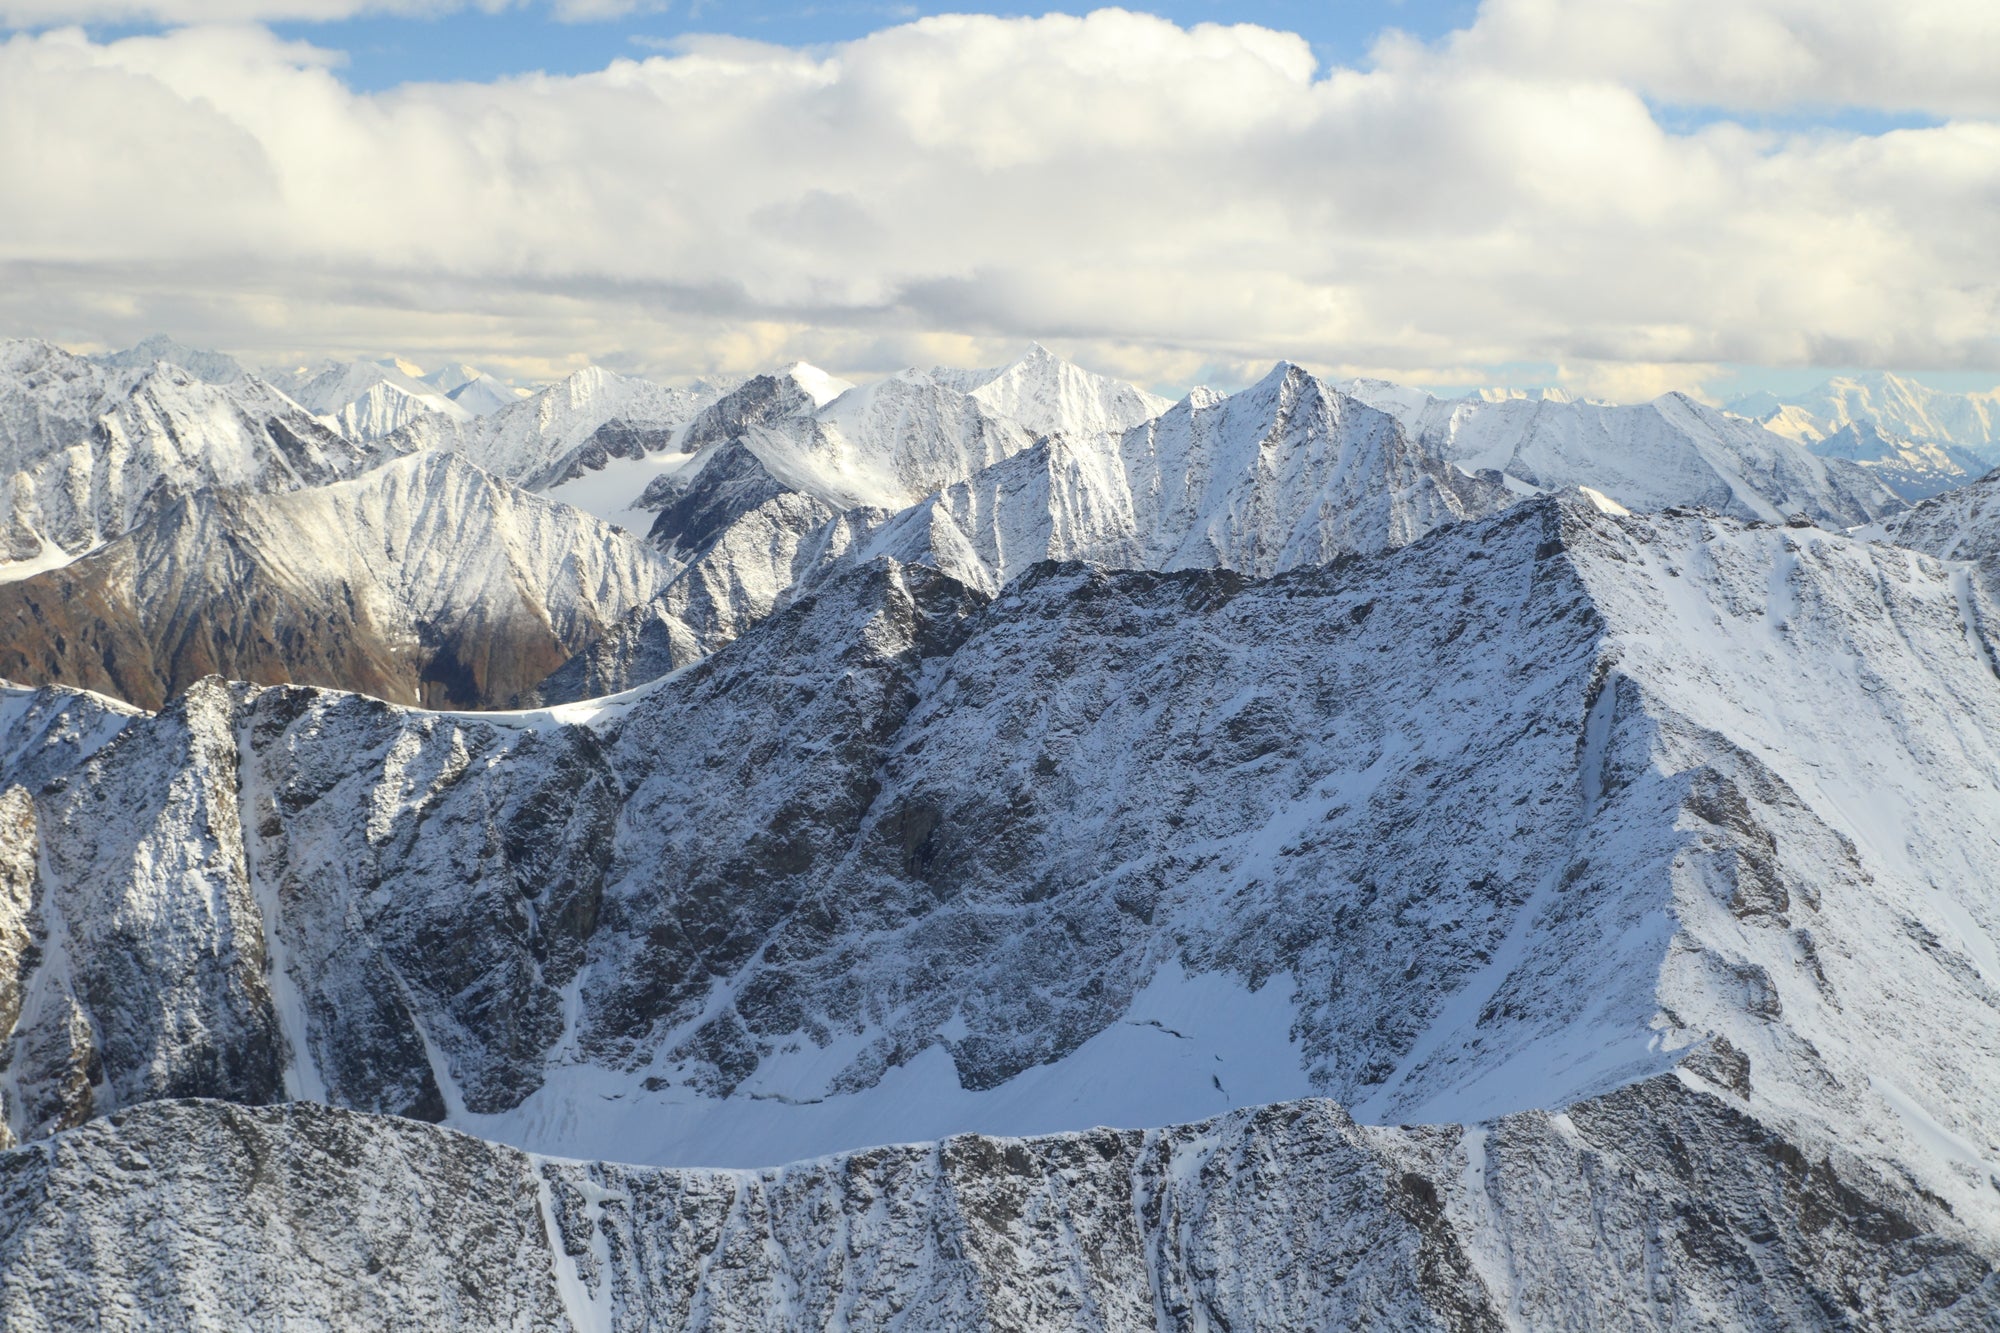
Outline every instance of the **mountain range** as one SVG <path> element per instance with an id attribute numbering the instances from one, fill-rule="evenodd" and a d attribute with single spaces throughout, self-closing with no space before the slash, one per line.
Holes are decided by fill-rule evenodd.
<path id="1" fill-rule="evenodd" d="M 293 680 L 339 684 L 395 702 L 468 708 L 513 698 L 596 639 L 606 625 L 660 592 L 670 570 L 643 542 L 586 514 L 512 486 L 448 452 L 409 454 L 348 481 L 283 494 L 215 487 L 175 498 L 126 533 L 65 567 L 0 585 L 0 677 L 65 681 L 153 708 L 212 673 L 267 684 Z"/>
<path id="2" fill-rule="evenodd" d="M 23 555 L 1 569 L 0 839 L 0 1323 L 66 1326 L 778 1327 L 1990 1328 L 2000 1313 L 2000 965 L 2000 481 L 1907 501 L 1884 471 L 1676 395 L 1633 406 L 1329 382 L 1287 362 L 1242 391 L 1163 399 L 1035 349 L 999 370 L 915 369 L 857 386 L 807 366 L 674 389 L 601 369 L 467 406 L 479 373 L 366 362 L 276 381 L 157 342 L 122 359 L 0 344 L 0 434 Z M 370 396 L 409 415 L 378 434 L 340 412 Z"/>
<path id="3" fill-rule="evenodd" d="M 1893 373 L 1875 373 L 1857 377 L 1837 377 L 1805 393 L 1782 395 L 1762 390 L 1731 402 L 1729 411 L 1803 444 L 1822 457 L 1850 459 L 1870 468 L 1906 500 L 1917 501 L 1967 483 L 2000 462 L 2000 390 L 1950 394 Z"/>

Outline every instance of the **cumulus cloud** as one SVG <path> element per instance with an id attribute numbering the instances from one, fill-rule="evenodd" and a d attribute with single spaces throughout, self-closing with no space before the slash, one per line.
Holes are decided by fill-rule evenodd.
<path id="1" fill-rule="evenodd" d="M 1155 383 L 1246 371 L 1281 354 L 1329 368 L 1459 382 L 1523 363 L 1555 365 L 1572 388 L 1625 396 L 1689 381 L 1729 362 L 2000 369 L 1990 220 L 2000 199 L 2000 125 L 1974 117 L 1886 134 L 1756 132 L 1723 121 L 1689 134 L 1663 130 L 1630 70 L 1556 68 L 1521 58 L 1492 35 L 1389 51 L 1374 68 L 1321 70 L 1298 36 L 1104 11 L 1082 18 L 939 17 L 815 52 L 708 39 L 590 75 L 350 92 L 322 53 L 250 28 L 207 27 L 101 44 L 73 31 L 17 36 L 0 47 L 0 325 L 74 339 L 134 336 L 160 326 L 250 352 L 440 348 L 536 369 L 577 348 L 661 373 L 744 368 L 799 354 L 854 372 L 999 354 L 1039 336 Z"/>

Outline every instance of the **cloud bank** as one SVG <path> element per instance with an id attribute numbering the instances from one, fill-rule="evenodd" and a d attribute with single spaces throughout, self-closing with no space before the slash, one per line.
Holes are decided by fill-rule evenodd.
<path id="1" fill-rule="evenodd" d="M 546 372 L 577 348 L 659 374 L 741 369 L 800 354 L 851 372 L 1003 352 L 1037 335 L 1159 384 L 1290 356 L 1322 366 L 1454 383 L 1505 377 L 1505 366 L 1554 365 L 1575 388 L 1625 398 L 1700 380 L 1724 363 L 2000 370 L 2000 269 L 1990 237 L 2000 198 L 1999 45 L 1987 7 L 1940 3 L 1492 0 L 1471 28 L 1431 47 L 1389 37 L 1369 69 L 1320 69 L 1302 38 L 1253 27 L 1179 26 L 1137 13 L 927 19 L 818 52 L 712 39 L 586 76 L 348 91 L 331 55 L 252 27 L 209 25 L 104 43 L 72 30 L 17 35 L 0 45 L 0 326 L 73 340 L 131 338 L 160 327 L 257 354 L 436 348 Z M 1685 134 L 1663 129 L 1657 103 L 1777 111 L 1828 103 L 1935 115 L 1940 123 L 1888 132 L 1760 131 L 1719 118 Z M 263 13 L 254 0 L 214 0 L 214 12 Z"/>

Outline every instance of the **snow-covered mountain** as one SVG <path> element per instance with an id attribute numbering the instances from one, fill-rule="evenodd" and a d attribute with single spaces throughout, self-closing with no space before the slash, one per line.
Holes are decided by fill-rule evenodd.
<path id="1" fill-rule="evenodd" d="M 420 367 L 394 358 L 381 361 L 332 361 L 272 374 L 272 381 L 301 404 L 331 421 L 344 434 L 354 439 L 373 440 L 384 438 L 423 418 L 434 415 L 455 423 L 470 420 L 474 414 L 443 391 L 420 378 Z"/>
<path id="2" fill-rule="evenodd" d="M 95 364 L 134 380 L 152 370 L 155 365 L 164 362 L 178 367 L 199 379 L 215 384 L 231 384 L 245 378 L 248 373 L 241 363 L 223 353 L 191 347 L 163 334 L 149 337 L 129 349 L 95 355 L 89 358 Z"/>
<path id="3" fill-rule="evenodd" d="M 655 604 L 639 609 L 537 693 L 544 699 L 575 699 L 636 684 L 724 644 L 783 602 L 802 578 L 822 570 L 889 517 L 1030 448 L 1039 435 L 1051 431 L 1081 448 L 1102 449 L 1109 436 L 1147 421 L 1168 406 L 1165 400 L 1079 368 L 1036 345 L 1009 367 L 982 371 L 908 370 L 858 388 L 803 363 L 750 380 L 703 411 L 676 441 L 683 461 L 660 470 L 638 503 L 656 512 L 650 540 L 683 568 Z"/>
<path id="4" fill-rule="evenodd" d="M 514 404 L 530 394 L 509 386 L 493 377 L 481 374 L 450 389 L 448 396 L 452 401 L 476 416 L 484 416 Z"/>
<path id="5" fill-rule="evenodd" d="M 968 394 L 995 415 L 1017 422 L 1035 436 L 1058 434 L 1074 436 L 1120 432 L 1165 412 L 1172 402 L 1120 380 L 1086 371 L 1034 342 L 1021 359 L 1000 368 L 966 371 L 940 367 L 928 372 L 934 381 Z"/>
<path id="6" fill-rule="evenodd" d="M 1825 438 L 1852 423 L 1862 423 L 1899 440 L 1963 449 L 1977 455 L 1989 465 L 2000 462 L 2000 388 L 1983 392 L 1955 393 L 1935 389 L 1906 377 L 1880 371 L 1853 377 L 1837 377 L 1807 392 L 1781 395 L 1762 390 L 1729 403 L 1730 410 L 1807 442 Z"/>
<path id="7" fill-rule="evenodd" d="M 1375 554 L 1413 541 L 1443 524 L 1498 511 L 1514 499 L 1497 478 L 1480 479 L 1443 463 L 1411 443 L 1392 417 L 1339 393 L 1297 366 L 1282 362 L 1259 383 L 1230 397 L 1199 391 L 1159 416 L 1118 435 L 1056 436 L 903 512 L 848 558 L 864 560 L 879 554 L 931 565 L 991 595 L 1039 560 L 1081 560 L 1117 568 L 1169 570 L 1223 568 L 1258 578 L 1351 554 Z"/>
<path id="8" fill-rule="evenodd" d="M 420 377 L 423 383 L 432 387 L 475 416 L 482 416 L 530 395 L 529 391 L 515 388 L 475 367 L 461 362 L 449 364 Z"/>
<path id="9" fill-rule="evenodd" d="M 254 681 L 337 685 L 412 705 L 486 707 L 504 704 L 592 641 L 606 624 L 657 594 L 669 568 L 637 538 L 487 475 L 452 453 L 404 457 L 349 481 L 283 494 L 211 488 L 180 496 L 101 549 L 60 568 L 0 586 L 0 677 L 87 686 L 152 708 L 209 673 Z"/>
<path id="10" fill-rule="evenodd" d="M 710 657 L 626 698 L 515 715 L 427 714 L 333 693 L 202 684 L 9 800 L 0 831 L 19 1008 L 0 1081 L 11 1131 L 29 1138 L 162 1098 L 321 1099 L 365 1114 L 175 1102 L 100 1121 L 12 1158 L 4 1214 L 22 1272 L 0 1298 L 27 1328 L 130 1296 L 153 1267 L 310 1312 L 379 1301 L 390 1321 L 815 1322 L 921 1308 L 928 1323 L 1231 1326 L 1982 1326 L 2000 1305 L 2000 1068 L 2000 917 L 1986 885 L 2000 827 L 2000 683 L 1991 666 L 1995 604 L 1949 565 L 1819 530 L 1681 513 L 1632 517 L 1542 498 L 1387 552 L 1256 580 L 1229 571 L 1125 572 L 1040 564 L 992 598 L 935 570 L 881 559 L 842 573 Z M 538 1154 L 737 1167 L 966 1131 L 1054 1136 L 875 1150 L 755 1175 L 550 1162 L 391 1118 L 434 1119 Z M 59 691 L 8 703 L 4 717 L 74 707 Z"/>
<path id="11" fill-rule="evenodd" d="M 1848 459 L 1868 469 L 1906 501 L 1918 501 L 1961 486 L 1990 470 L 1977 455 L 1956 446 L 1920 443 L 1885 435 L 1870 421 L 1854 420 L 1811 442 L 1807 448 L 1820 457 Z"/>
<path id="12" fill-rule="evenodd" d="M 759 376 L 719 400 L 693 421 L 680 443 L 690 462 L 655 482 L 642 501 L 662 511 L 651 532 L 655 543 L 672 552 L 695 552 L 748 506 L 716 508 L 715 496 L 753 471 L 764 476 L 763 491 L 803 495 L 834 513 L 860 507 L 897 511 L 1028 447 L 1035 439 L 1052 433 L 1079 439 L 1124 431 L 1160 414 L 1171 404 L 1130 385 L 1083 370 L 1034 344 L 1022 359 L 1006 367 L 982 371 L 908 370 L 858 388 L 801 363 L 771 376 Z"/>
<path id="13" fill-rule="evenodd" d="M 402 448 L 447 449 L 462 453 L 484 470 L 608 519 L 629 506 L 653 472 L 644 467 L 647 455 L 666 449 L 681 428 L 720 391 L 710 385 L 672 388 L 592 365 L 526 398 L 518 398 L 470 420 L 427 419 L 413 423 L 395 439 Z M 640 465 L 638 475 L 617 468 L 611 476 L 591 479 L 596 485 L 576 485 L 616 460 Z M 614 480 L 613 494 L 600 494 L 606 480 Z"/>
<path id="14" fill-rule="evenodd" d="M 1880 476 L 1843 459 L 1818 457 L 1794 441 L 1675 393 L 1644 404 L 1620 406 L 1588 401 L 1478 396 L 1441 400 L 1381 381 L 1355 380 L 1342 388 L 1400 419 L 1416 440 L 1468 470 L 1494 469 L 1529 487 L 1551 491 L 1585 485 L 1638 512 L 1689 504 L 1752 519 L 1778 521 L 1797 514 L 1836 528 L 1864 523 L 1901 505 Z"/>
<path id="15" fill-rule="evenodd" d="M 252 377 L 215 385 L 164 362 L 143 371 L 102 367 L 43 342 L 0 342 L 0 550 L 0 579 L 61 563 L 132 528 L 147 507 L 167 496 L 218 485 L 277 491 L 324 484 L 368 467 L 381 452 L 340 435 L 274 387 Z"/>

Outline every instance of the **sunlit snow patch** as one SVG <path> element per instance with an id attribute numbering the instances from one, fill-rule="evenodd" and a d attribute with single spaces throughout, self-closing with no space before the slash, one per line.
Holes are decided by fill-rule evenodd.
<path id="1" fill-rule="evenodd" d="M 1581 492 L 1599 511 L 1616 516 L 1630 516 L 1631 511 L 1604 493 L 1588 486 L 1578 486 Z"/>
<path id="2" fill-rule="evenodd" d="M 642 1085 L 651 1070 L 620 1074 L 582 1065 L 561 1071 L 520 1107 L 498 1115 L 458 1115 L 449 1123 L 468 1132 L 554 1156 L 685 1166 L 759 1167 L 883 1143 L 926 1141 L 965 1131 L 1018 1137 L 1100 1126 L 1135 1128 L 1200 1120 L 1237 1107 L 1316 1095 L 1303 1072 L 1299 1049 L 1291 1039 L 1293 982 L 1289 975 L 1273 976 L 1255 993 L 1219 973 L 1191 975 L 1170 963 L 1138 994 L 1126 1016 L 1057 1063 L 1032 1068 L 997 1088 L 975 1092 L 962 1089 L 949 1053 L 936 1044 L 865 1092 L 826 1096 L 826 1084 L 869 1039 L 865 1034 L 823 1049 L 802 1038 L 760 1065 L 754 1077 L 726 1099 L 703 1096 L 681 1086 L 648 1091 Z"/>

